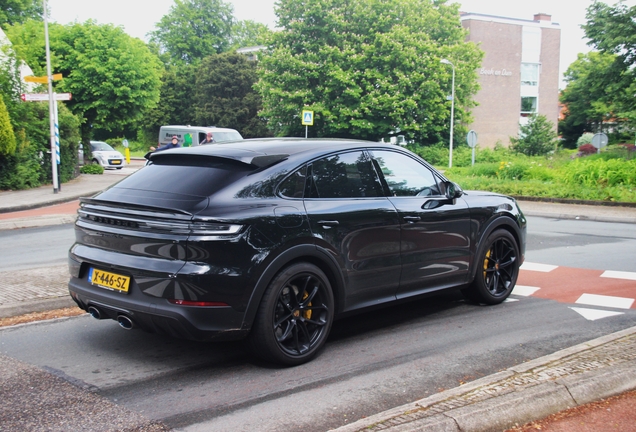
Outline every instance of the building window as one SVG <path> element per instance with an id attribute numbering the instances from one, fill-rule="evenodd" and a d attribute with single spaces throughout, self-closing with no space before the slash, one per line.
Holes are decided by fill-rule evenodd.
<path id="1" fill-rule="evenodd" d="M 524 116 L 528 116 L 533 114 L 536 113 L 537 107 L 537 97 L 521 97 L 521 115 Z"/>
<path id="2" fill-rule="evenodd" d="M 539 69 L 540 65 L 535 63 L 521 63 L 521 85 L 532 86 L 538 86 L 539 76 Z"/>
<path id="3" fill-rule="evenodd" d="M 532 26 L 523 26 L 522 31 L 522 55 L 521 62 L 536 63 L 540 62 L 541 50 L 541 43 L 542 35 L 540 27 Z"/>

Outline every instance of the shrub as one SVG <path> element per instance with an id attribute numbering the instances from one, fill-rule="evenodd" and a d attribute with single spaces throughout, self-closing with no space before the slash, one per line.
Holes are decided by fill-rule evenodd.
<path id="1" fill-rule="evenodd" d="M 16 150 L 16 139 L 7 108 L 0 94 L 0 156 L 6 156 L 14 154 Z"/>
<path id="2" fill-rule="evenodd" d="M 447 166 L 449 158 L 449 148 L 442 143 L 437 144 L 430 145 L 424 146 L 413 146 L 409 145 L 407 148 L 417 154 L 429 163 L 429 164 L 437 166 Z"/>
<path id="3" fill-rule="evenodd" d="M 615 159 L 605 160 L 599 158 L 595 159 L 578 159 L 569 164 L 562 169 L 562 176 L 565 181 L 574 184 L 584 185 L 589 187 L 626 185 L 624 186 L 636 186 L 636 160 L 626 161 Z"/>
<path id="4" fill-rule="evenodd" d="M 590 144 L 592 143 L 592 139 L 594 135 L 593 133 L 586 132 L 581 135 L 576 142 L 577 148 L 579 148 L 583 145 Z"/>
<path id="5" fill-rule="evenodd" d="M 515 152 L 527 155 L 528 156 L 545 155 L 552 151 L 555 151 L 558 143 L 557 138 L 558 137 L 552 123 L 543 115 L 533 115 L 529 120 L 528 124 L 520 127 L 520 138 L 510 137 L 511 144 L 511 149 Z"/>
<path id="6" fill-rule="evenodd" d="M 597 153 L 597 149 L 591 144 L 587 143 L 589 144 L 584 144 L 579 147 L 578 151 L 577 156 L 588 156 Z"/>
<path id="7" fill-rule="evenodd" d="M 104 170 L 104 169 L 101 165 L 97 164 L 89 164 L 85 165 L 80 168 L 80 172 L 83 174 L 103 174 Z"/>

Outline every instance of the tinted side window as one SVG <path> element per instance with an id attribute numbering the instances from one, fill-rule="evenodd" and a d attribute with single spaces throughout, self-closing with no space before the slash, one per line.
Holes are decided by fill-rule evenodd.
<path id="1" fill-rule="evenodd" d="M 430 169 L 416 160 L 400 153 L 389 151 L 375 150 L 371 153 L 379 165 L 390 191 L 393 196 L 423 196 L 440 195 L 440 190 L 436 178 Z"/>
<path id="2" fill-rule="evenodd" d="M 312 163 L 310 198 L 355 198 L 383 196 L 381 185 L 370 160 L 363 151 L 357 151 L 330 156 L 319 160 Z"/>
<path id="3" fill-rule="evenodd" d="M 290 176 L 282 182 L 279 188 L 279 193 L 283 196 L 291 198 L 303 198 L 306 182 L 306 165 L 300 169 L 296 171 Z"/>

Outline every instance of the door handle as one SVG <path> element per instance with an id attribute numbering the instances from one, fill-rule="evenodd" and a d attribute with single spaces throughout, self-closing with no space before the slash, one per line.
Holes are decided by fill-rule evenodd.
<path id="1" fill-rule="evenodd" d="M 320 220 L 316 223 L 323 226 L 323 228 L 328 229 L 339 225 L 339 222 L 336 220 Z"/>
<path id="2" fill-rule="evenodd" d="M 405 216 L 403 219 L 408 222 L 411 223 L 413 223 L 421 220 L 422 219 L 418 216 Z"/>

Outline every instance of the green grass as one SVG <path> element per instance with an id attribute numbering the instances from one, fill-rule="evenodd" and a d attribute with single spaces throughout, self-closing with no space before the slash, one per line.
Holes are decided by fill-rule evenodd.
<path id="1" fill-rule="evenodd" d="M 575 150 L 563 150 L 548 156 L 529 157 L 513 153 L 505 149 L 478 151 L 474 167 L 466 157 L 471 150 L 459 148 L 456 157 L 454 152 L 454 165 L 452 169 L 446 169 L 443 164 L 449 159 L 446 151 L 446 161 L 436 161 L 436 165 L 440 167 L 448 178 L 457 183 L 465 190 L 486 190 L 518 197 L 530 197 L 632 203 L 636 203 L 636 156 L 628 153 L 621 148 L 609 148 L 600 154 L 577 158 Z M 436 153 L 429 151 L 429 155 Z"/>

